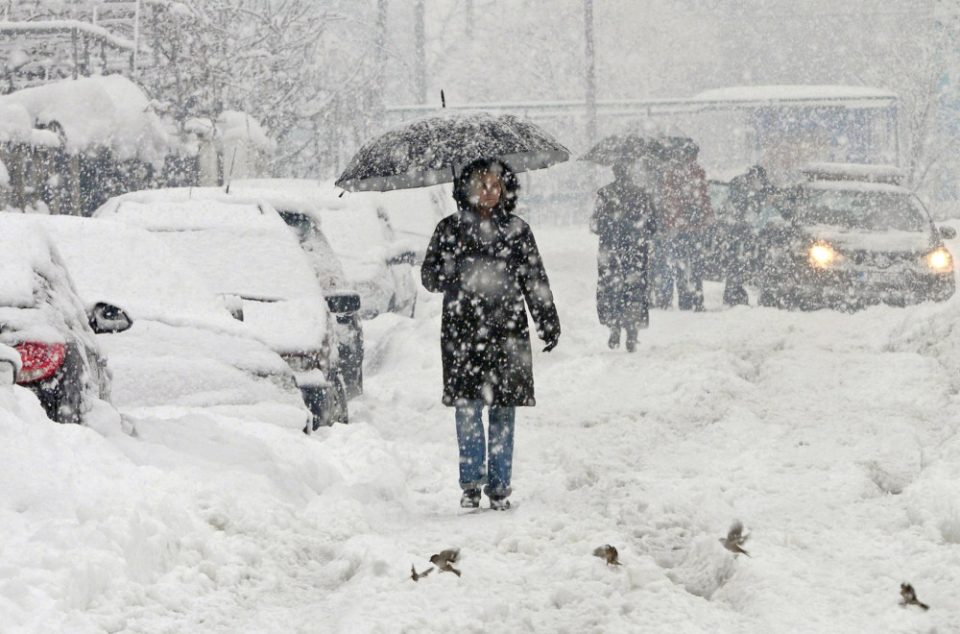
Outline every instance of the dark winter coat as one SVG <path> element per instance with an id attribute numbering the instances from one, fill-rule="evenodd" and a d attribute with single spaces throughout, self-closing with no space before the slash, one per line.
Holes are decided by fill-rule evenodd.
<path id="1" fill-rule="evenodd" d="M 599 190 L 594 213 L 591 219 L 591 230 L 599 235 L 597 302 L 598 317 L 601 323 L 608 326 L 645 325 L 647 320 L 647 290 L 649 242 L 656 229 L 656 214 L 652 200 L 644 189 L 623 181 L 615 181 Z"/>
<path id="2" fill-rule="evenodd" d="M 772 192 L 772 186 L 764 180 L 754 179 L 748 174 L 743 174 L 731 179 L 728 188 L 728 200 L 730 222 L 735 223 L 745 222 L 755 224 L 761 213 L 764 204 Z"/>
<path id="3" fill-rule="evenodd" d="M 708 194 L 706 174 L 697 162 L 689 161 L 668 161 L 662 167 L 657 178 L 657 204 L 659 215 L 659 227 L 662 232 L 679 233 L 700 230 L 713 222 L 713 213 Z"/>
<path id="4" fill-rule="evenodd" d="M 555 340 L 560 335 L 560 323 L 547 276 L 529 225 L 518 217 L 502 211 L 491 221 L 482 223 L 473 211 L 463 210 L 438 222 L 421 269 L 422 282 L 427 291 L 444 293 L 441 339 L 443 374 L 443 401 L 446 406 L 480 400 L 491 406 L 531 406 L 535 404 L 531 348 L 525 302 L 536 325 L 538 336 L 545 341 Z"/>

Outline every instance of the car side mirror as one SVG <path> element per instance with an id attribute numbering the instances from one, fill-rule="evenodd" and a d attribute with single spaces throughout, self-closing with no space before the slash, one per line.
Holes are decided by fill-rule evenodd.
<path id="1" fill-rule="evenodd" d="M 128 315 L 120 308 L 111 304 L 100 302 L 94 306 L 89 317 L 89 323 L 93 331 L 98 334 L 115 333 L 119 333 L 127 330 L 132 326 L 132 322 Z"/>
<path id="2" fill-rule="evenodd" d="M 0 386 L 5 385 L 13 385 L 16 381 L 22 367 L 22 362 L 20 353 L 16 349 L 0 343 Z"/>
<path id="3" fill-rule="evenodd" d="M 325 294 L 325 298 L 330 312 L 338 315 L 345 314 L 356 313 L 360 308 L 361 304 L 359 294 L 353 291 L 330 291 Z"/>
<path id="4" fill-rule="evenodd" d="M 387 258 L 387 265 L 409 264 L 413 265 L 417 262 L 416 253 L 410 250 L 406 250 Z"/>
<path id="5" fill-rule="evenodd" d="M 957 231 L 954 227 L 946 226 L 942 226 L 938 228 L 940 237 L 945 240 L 951 240 L 957 238 Z"/>

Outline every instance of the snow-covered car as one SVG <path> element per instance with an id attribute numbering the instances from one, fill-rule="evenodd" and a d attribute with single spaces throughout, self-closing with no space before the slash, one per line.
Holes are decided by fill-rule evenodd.
<path id="1" fill-rule="evenodd" d="M 12 226 L 33 226 L 49 235 L 70 272 L 78 294 L 88 311 L 114 320 L 120 327 L 96 335 L 99 346 L 105 351 L 112 378 L 111 401 L 118 407 L 130 411 L 202 407 L 248 419 L 260 419 L 287 427 L 304 428 L 311 418 L 287 363 L 252 334 L 248 326 L 232 318 L 219 298 L 171 252 L 162 240 L 140 228 L 109 220 L 71 217 L 4 214 L 0 216 L 0 232 Z M 104 315 L 104 305 L 113 307 L 111 315 Z"/>
<path id="2" fill-rule="evenodd" d="M 284 179 L 252 179 L 231 183 L 231 191 L 241 195 L 265 200 L 277 209 L 292 227 L 302 226 L 305 217 L 311 219 L 316 232 L 322 233 L 341 264 L 344 278 L 340 284 L 357 291 L 360 296 L 362 318 L 372 318 L 381 313 L 392 312 L 412 316 L 415 310 L 418 287 L 411 270 L 417 261 L 416 241 L 398 236 L 391 224 L 388 212 L 374 204 L 370 198 L 351 194 L 341 197 L 332 185 L 308 180 Z"/>
<path id="3" fill-rule="evenodd" d="M 274 209 L 263 203 L 242 200 L 231 196 L 193 198 L 189 189 L 136 192 L 111 199 L 94 214 L 100 218 L 111 218 L 143 228 L 162 239 L 174 254 L 229 303 L 235 315 L 249 326 L 253 333 L 284 359 L 293 371 L 305 402 L 313 415 L 314 426 L 348 421 L 346 388 L 340 367 L 334 322 L 317 279 L 296 239 Z"/>
<path id="4" fill-rule="evenodd" d="M 760 255 L 760 305 L 805 308 L 831 307 L 852 309 L 875 303 L 902 305 L 931 300 L 943 301 L 955 294 L 954 258 L 942 241 L 956 236 L 952 228 L 937 228 L 920 200 L 911 192 L 899 185 L 868 178 L 864 167 L 851 174 L 825 172 L 821 167 L 815 179 L 780 193 L 778 207 L 782 216 L 768 216 L 758 234 Z"/>
<path id="5" fill-rule="evenodd" d="M 0 343 L 15 349 L 21 358 L 21 366 L 17 373 L 17 383 L 32 390 L 38 397 L 48 417 L 52 420 L 63 423 L 82 423 L 99 399 L 109 399 L 110 379 L 104 356 L 97 343 L 90 323 L 97 325 L 97 320 L 87 315 L 61 258 L 46 236 L 28 226 L 13 226 L 0 231 Z M 102 328 L 107 329 L 110 325 L 101 323 Z"/>
<path id="6" fill-rule="evenodd" d="M 328 305 L 335 318 L 341 368 L 349 398 L 363 394 L 363 377 L 364 341 L 362 323 L 360 318 L 361 298 L 357 291 L 351 290 L 340 262 L 322 231 L 316 216 L 293 205 L 286 205 L 277 211 L 297 237 L 323 289 Z"/>
<path id="7" fill-rule="evenodd" d="M 405 248 L 413 251 L 418 265 L 423 259 L 430 240 L 439 221 L 457 210 L 453 200 L 450 185 L 439 185 L 430 187 L 382 192 L 348 192 L 344 197 L 373 205 L 386 219 L 393 233 L 394 239 L 402 244 Z"/>

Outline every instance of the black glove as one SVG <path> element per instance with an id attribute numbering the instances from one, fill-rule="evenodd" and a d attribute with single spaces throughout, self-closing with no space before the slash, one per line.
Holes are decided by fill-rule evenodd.
<path id="1" fill-rule="evenodd" d="M 543 352 L 549 352 L 553 350 L 557 346 L 559 342 L 559 333 L 552 334 L 544 341 L 547 345 L 543 348 Z"/>

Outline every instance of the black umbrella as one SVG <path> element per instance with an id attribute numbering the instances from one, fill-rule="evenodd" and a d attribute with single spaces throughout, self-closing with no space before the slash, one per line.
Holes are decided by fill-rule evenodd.
<path id="1" fill-rule="evenodd" d="M 636 134 L 625 134 L 605 137 L 579 159 L 608 166 L 623 162 L 634 162 L 646 158 L 661 160 L 664 154 L 664 147 L 660 141 L 654 138 L 641 136 Z"/>
<path id="2" fill-rule="evenodd" d="M 336 182 L 337 186 L 350 191 L 384 191 L 422 187 L 453 181 L 455 172 L 476 158 L 500 158 L 517 172 L 541 169 L 569 159 L 569 151 L 551 136 L 535 125 L 511 115 L 494 116 L 484 113 L 461 115 L 443 115 L 416 121 L 390 131 L 367 143 L 359 150 Z"/>

